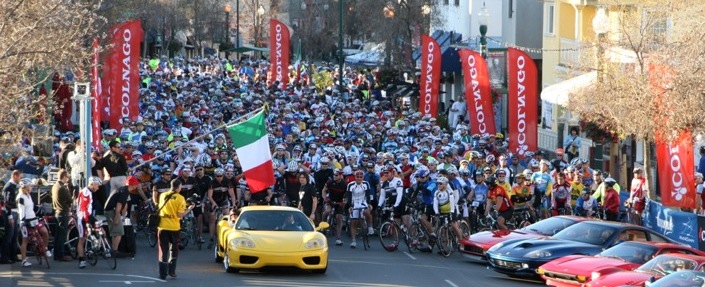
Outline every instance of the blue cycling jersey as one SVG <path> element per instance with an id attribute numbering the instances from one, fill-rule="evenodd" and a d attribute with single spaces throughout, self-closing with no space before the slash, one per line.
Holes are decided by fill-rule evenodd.
<path id="1" fill-rule="evenodd" d="M 550 184 L 552 184 L 552 179 L 550 175 L 547 173 L 537 172 L 532 175 L 531 180 L 535 185 L 536 190 L 540 191 L 545 192 Z"/>
<path id="2" fill-rule="evenodd" d="M 474 189 L 474 201 L 481 202 L 479 203 L 484 203 L 487 197 L 488 189 L 487 185 L 483 182 L 484 183 L 477 184 Z"/>
<path id="3" fill-rule="evenodd" d="M 430 179 L 423 185 L 424 189 L 422 196 L 425 205 L 433 205 L 434 195 L 437 190 L 437 186 L 435 181 L 431 179 Z"/>

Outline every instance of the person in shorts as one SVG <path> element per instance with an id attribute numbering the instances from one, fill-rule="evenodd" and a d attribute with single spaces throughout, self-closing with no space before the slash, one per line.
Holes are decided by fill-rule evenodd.
<path id="1" fill-rule="evenodd" d="M 117 251 L 121 239 L 124 234 L 124 229 L 122 217 L 126 216 L 128 208 L 127 203 L 130 194 L 138 189 L 139 182 L 137 178 L 133 176 L 131 176 L 126 179 L 126 185 L 113 190 L 111 192 L 105 204 L 104 212 L 108 224 L 109 234 L 112 238 L 111 246 L 114 253 Z"/>

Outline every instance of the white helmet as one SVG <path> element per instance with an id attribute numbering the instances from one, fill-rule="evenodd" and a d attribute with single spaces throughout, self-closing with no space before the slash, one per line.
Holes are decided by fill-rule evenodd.
<path id="1" fill-rule="evenodd" d="M 102 184 L 102 180 L 96 176 L 93 176 L 88 179 L 88 184 L 95 184 L 100 185 Z"/>

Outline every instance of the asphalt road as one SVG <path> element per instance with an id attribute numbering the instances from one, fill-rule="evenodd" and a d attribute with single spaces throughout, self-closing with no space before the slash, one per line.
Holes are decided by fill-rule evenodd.
<path id="1" fill-rule="evenodd" d="M 260 272 L 242 272 L 238 274 L 229 274 L 224 271 L 222 265 L 214 262 L 212 250 L 196 250 L 194 246 L 190 246 L 179 255 L 176 280 L 170 278 L 164 282 L 158 279 L 158 267 L 156 257 L 156 249 L 147 246 L 144 236 L 138 236 L 138 254 L 134 259 L 128 258 L 118 259 L 117 270 L 110 270 L 105 262 L 99 260 L 96 266 L 89 266 L 84 269 L 78 269 L 77 262 L 52 262 L 51 270 L 36 264 L 29 268 L 22 268 L 19 264 L 7 265 L 0 265 L 0 286 L 61 286 L 65 287 L 122 286 L 155 286 L 155 284 L 168 284 L 172 286 L 216 286 L 220 287 L 235 286 L 327 286 L 353 287 L 362 286 L 378 287 L 397 286 L 462 287 L 480 286 L 484 287 L 525 286 L 541 286 L 542 284 L 533 283 L 510 279 L 487 269 L 484 264 L 469 261 L 456 252 L 449 259 L 437 254 L 424 253 L 388 252 L 383 249 L 378 240 L 371 240 L 371 249 L 366 251 L 359 247 L 355 249 L 348 248 L 347 242 L 343 247 L 331 246 L 328 271 L 325 275 L 317 275 L 292 270 Z"/>

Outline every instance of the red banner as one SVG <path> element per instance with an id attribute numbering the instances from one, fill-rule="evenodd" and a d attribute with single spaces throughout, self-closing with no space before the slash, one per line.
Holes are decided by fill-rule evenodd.
<path id="1" fill-rule="evenodd" d="M 660 191 L 663 205 L 671 207 L 692 208 L 696 208 L 696 191 L 695 191 L 693 143 L 691 132 L 683 132 L 675 142 L 668 142 L 657 138 L 656 147 L 656 155 L 658 166 L 658 174 L 660 185 Z"/>
<path id="2" fill-rule="evenodd" d="M 421 98 L 419 104 L 420 105 L 419 109 L 423 115 L 430 115 L 433 117 L 438 117 L 438 104 L 441 70 L 441 48 L 435 39 L 427 35 L 422 35 L 422 53 L 421 58 L 422 62 L 421 67 L 420 84 Z"/>
<path id="3" fill-rule="evenodd" d="M 133 121 L 137 120 L 139 111 L 139 98 L 140 78 L 139 74 L 140 56 L 140 43 L 143 38 L 143 32 L 140 20 L 136 20 L 119 24 L 111 30 L 113 32 L 111 42 L 113 46 L 109 52 L 106 61 L 106 68 L 110 70 L 107 74 L 109 81 L 106 93 L 109 98 L 110 127 L 119 130 L 122 128 L 122 119 L 126 117 Z"/>
<path id="4" fill-rule="evenodd" d="M 271 65 L 270 69 L 272 74 L 271 82 L 278 81 L 283 86 L 287 85 L 289 81 L 289 70 L 288 70 L 290 58 L 290 33 L 288 27 L 278 20 L 270 19 L 270 55 Z"/>
<path id="5" fill-rule="evenodd" d="M 102 90 L 99 71 L 99 47 L 98 38 L 95 38 L 93 44 L 93 50 L 94 54 L 92 66 L 92 94 L 93 100 L 91 101 L 92 107 L 92 125 L 91 129 L 92 133 L 92 147 L 98 150 L 101 150 L 101 146 L 100 142 L 101 138 L 101 127 L 100 123 L 101 119 L 101 98 Z"/>
<path id="6" fill-rule="evenodd" d="M 538 132 L 538 73 L 537 68 L 533 60 L 524 52 L 514 48 L 508 48 L 508 79 L 509 83 L 508 92 L 508 115 L 509 121 L 508 125 L 509 149 L 512 153 L 523 156 L 525 152 L 529 151 L 538 150 L 537 138 Z"/>
<path id="7" fill-rule="evenodd" d="M 482 58 L 481 54 L 471 50 L 462 49 L 458 52 L 461 59 L 464 79 L 465 93 L 467 108 L 469 112 L 471 129 L 472 134 L 495 134 L 496 132 L 489 75 L 486 61 Z"/>

